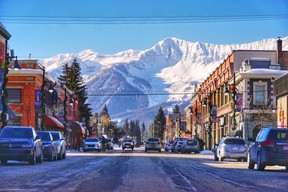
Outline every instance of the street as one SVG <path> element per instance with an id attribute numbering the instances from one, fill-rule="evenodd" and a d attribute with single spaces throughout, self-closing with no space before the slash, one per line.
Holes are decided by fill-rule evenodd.
<path id="1" fill-rule="evenodd" d="M 113 191 L 118 192 L 123 191 L 127 192 L 132 191 L 200 191 L 250 191 L 287 191 L 288 187 L 288 174 L 284 167 L 274 166 L 276 167 L 268 166 L 264 172 L 260 172 L 255 170 L 248 170 L 246 162 L 238 162 L 234 160 L 226 160 L 222 162 L 214 161 L 213 155 L 197 154 L 176 154 L 169 152 L 152 152 L 145 153 L 143 148 L 137 148 L 133 151 L 129 149 L 124 151 L 118 148 L 112 151 L 100 152 L 67 151 L 67 159 L 58 161 L 50 162 L 45 161 L 41 164 L 37 164 L 32 166 L 25 162 L 9 161 L 7 165 L 0 165 L 0 191 L 94 191 Z"/>

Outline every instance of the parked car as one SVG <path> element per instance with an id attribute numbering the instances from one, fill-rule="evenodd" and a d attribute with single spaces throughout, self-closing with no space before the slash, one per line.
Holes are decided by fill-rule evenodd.
<path id="1" fill-rule="evenodd" d="M 41 138 L 42 142 L 43 149 L 42 147 L 43 155 L 43 157 L 47 159 L 49 160 L 47 161 L 56 161 L 57 159 L 57 145 L 56 141 L 53 140 L 53 138 L 52 134 L 48 131 L 37 131 L 37 135 Z"/>
<path id="2" fill-rule="evenodd" d="M 237 160 L 237 161 L 241 161 L 242 160 L 247 161 L 247 147 L 244 140 L 245 139 L 233 137 L 224 137 L 220 140 L 219 144 L 214 151 L 214 156 L 215 154 L 214 160 L 218 161 L 216 160 L 222 161 L 226 158 L 238 159 Z"/>
<path id="3" fill-rule="evenodd" d="M 170 145 L 171 147 L 171 152 L 175 152 L 176 146 L 178 142 L 179 141 L 183 141 L 189 138 L 178 137 L 180 138 L 175 138 Z"/>
<path id="4" fill-rule="evenodd" d="M 58 160 L 65 159 L 66 157 L 66 148 L 67 144 L 64 137 L 62 136 L 61 132 L 57 131 L 50 131 L 50 132 L 52 135 L 54 141 L 56 141 L 57 147 L 57 158 Z"/>
<path id="5" fill-rule="evenodd" d="M 159 139 L 157 138 L 148 138 L 145 145 L 145 152 L 147 152 L 149 150 L 155 150 L 159 152 L 161 152 L 161 143 Z"/>
<path id="6" fill-rule="evenodd" d="M 7 164 L 7 161 L 10 160 L 24 161 L 28 161 L 30 165 L 33 165 L 37 163 L 42 163 L 43 159 L 42 150 L 42 142 L 40 138 L 37 134 L 34 128 L 30 126 L 5 126 L 2 130 L 0 134 L 0 159 L 2 164 Z"/>
<path id="7" fill-rule="evenodd" d="M 89 137 L 91 138 L 86 138 L 86 139 L 83 144 L 83 152 L 91 151 L 95 150 L 99 152 L 102 150 L 102 146 L 101 142 L 99 138 L 95 138 Z"/>
<path id="8" fill-rule="evenodd" d="M 184 144 L 184 140 L 179 140 L 177 141 L 176 141 L 173 148 L 175 153 L 177 153 L 181 152 L 183 144 Z"/>
<path id="9" fill-rule="evenodd" d="M 248 140 L 253 142 L 248 149 L 248 169 L 254 169 L 256 163 L 257 165 L 257 171 L 263 171 L 266 166 L 271 166 L 276 165 L 281 166 L 285 166 L 287 171 L 288 171 L 288 128 L 274 128 L 268 127 L 266 128 L 262 128 L 258 134 L 256 140 L 250 139 Z"/>
<path id="10" fill-rule="evenodd" d="M 133 151 L 134 147 L 134 142 L 131 140 L 133 139 L 127 138 L 123 140 L 122 145 L 122 149 L 125 150 L 125 148 L 131 148 Z"/>
<path id="11" fill-rule="evenodd" d="M 194 139 L 188 139 L 184 140 L 182 145 L 181 152 L 182 153 L 190 153 L 194 152 L 195 153 L 199 153 L 200 151 L 200 146 L 198 142 L 198 140 Z"/>
<path id="12" fill-rule="evenodd" d="M 170 151 L 171 150 L 171 146 L 173 143 L 173 141 L 168 141 L 165 143 L 164 150 L 166 151 Z"/>

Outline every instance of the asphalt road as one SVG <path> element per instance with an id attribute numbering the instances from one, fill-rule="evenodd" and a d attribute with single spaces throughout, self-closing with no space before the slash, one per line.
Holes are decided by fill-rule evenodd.
<path id="1" fill-rule="evenodd" d="M 288 191 L 288 172 L 286 172 L 284 167 L 274 166 L 276 167 L 268 166 L 263 173 L 255 170 L 248 170 L 246 162 L 239 162 L 232 160 L 224 160 L 224 162 L 215 162 L 212 155 L 192 154 L 176 154 L 168 152 L 152 152 L 145 153 L 143 149 L 125 150 L 125 151 L 118 149 L 112 151 L 100 152 L 85 152 L 71 151 L 67 153 L 67 159 L 58 161 L 50 162 L 45 161 L 41 164 L 29 165 L 25 162 L 9 161 L 7 165 L 0 165 L 0 191 L 67 191 L 83 191 L 94 192 L 99 191 L 132 192 L 171 191 L 175 192 L 180 191 L 219 191 L 224 192 L 247 191 L 251 192 L 256 191 L 275 191 L 280 192 Z"/>

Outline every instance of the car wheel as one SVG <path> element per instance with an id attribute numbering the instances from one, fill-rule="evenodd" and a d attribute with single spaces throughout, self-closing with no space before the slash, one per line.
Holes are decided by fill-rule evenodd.
<path id="1" fill-rule="evenodd" d="M 160 154 L 161 150 L 160 148 L 158 152 L 159 152 Z"/>
<path id="2" fill-rule="evenodd" d="M 248 165 L 248 169 L 254 169 L 255 163 L 251 160 L 251 156 L 250 153 L 248 153 L 247 158 Z"/>
<path id="3" fill-rule="evenodd" d="M 31 157 L 30 156 L 29 164 L 31 165 L 35 165 L 36 163 L 36 158 L 35 151 L 33 151 L 33 153 Z"/>
<path id="4" fill-rule="evenodd" d="M 1 160 L 1 164 L 6 165 L 7 164 L 7 160 Z"/>
<path id="5" fill-rule="evenodd" d="M 61 147 L 60 152 L 60 153 L 56 155 L 58 155 L 57 159 L 60 160 L 62 160 L 62 149 Z"/>
<path id="6" fill-rule="evenodd" d="M 265 166 L 262 162 L 261 155 L 262 154 L 258 153 L 257 158 L 257 170 L 260 171 L 264 171 L 265 167 Z"/>
<path id="7" fill-rule="evenodd" d="M 223 158 L 219 152 L 218 159 L 220 162 L 224 160 L 224 156 Z"/>
<path id="8" fill-rule="evenodd" d="M 66 151 L 65 149 L 62 155 L 62 159 L 66 159 Z"/>
<path id="9" fill-rule="evenodd" d="M 42 150 L 40 156 L 36 158 L 36 162 L 38 163 L 42 163 L 43 161 L 43 157 Z"/>
<path id="10" fill-rule="evenodd" d="M 50 157 L 49 155 L 48 161 L 50 161 L 50 162 L 54 160 L 55 158 L 52 153 Z"/>

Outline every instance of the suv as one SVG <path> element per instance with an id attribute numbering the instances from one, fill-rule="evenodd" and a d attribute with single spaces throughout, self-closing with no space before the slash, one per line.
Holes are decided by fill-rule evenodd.
<path id="1" fill-rule="evenodd" d="M 199 140 L 193 139 L 187 139 L 185 140 L 184 140 L 182 145 L 181 152 L 182 153 L 192 153 L 190 152 L 199 153 L 200 151 L 200 147 L 198 141 Z"/>
<path id="2" fill-rule="evenodd" d="M 263 171 L 267 165 L 274 165 L 285 166 L 287 171 L 288 171 L 288 128 L 269 128 L 262 128 L 258 134 L 255 141 L 249 137 L 249 141 L 254 142 L 249 146 L 248 153 L 248 169 L 254 169 L 255 164 L 257 164 L 257 171 Z"/>
<path id="3" fill-rule="evenodd" d="M 159 139 L 157 138 L 148 138 L 145 145 L 145 152 L 147 152 L 149 150 L 157 150 L 155 151 L 161 152 L 161 143 Z"/>
<path id="4" fill-rule="evenodd" d="M 241 161 L 242 160 L 247 161 L 247 147 L 244 140 L 245 139 L 233 137 L 224 137 L 224 139 L 223 137 L 214 151 L 214 160 L 217 161 L 217 160 L 222 161 L 225 159 L 223 158 L 228 158 L 237 159 L 237 161 Z"/>
<path id="5" fill-rule="evenodd" d="M 65 139 L 62 135 L 61 132 L 57 131 L 50 131 L 50 132 L 52 135 L 54 141 L 56 141 L 57 147 L 57 158 L 58 160 L 65 159 L 66 157 L 66 144 L 67 146 Z"/>
<path id="6" fill-rule="evenodd" d="M 2 130 L 0 134 L 0 159 L 2 164 L 7 164 L 8 159 L 9 160 L 28 161 L 30 165 L 33 165 L 37 163 L 42 163 L 43 159 L 42 150 L 42 142 L 40 138 L 37 134 L 34 128 L 29 126 L 5 126 Z"/>
<path id="7" fill-rule="evenodd" d="M 53 141 L 53 138 L 50 132 L 48 131 L 37 131 L 37 135 L 41 138 L 43 147 L 43 157 L 47 159 L 49 160 L 47 161 L 56 161 L 57 159 L 57 145 L 55 141 Z"/>
<path id="8" fill-rule="evenodd" d="M 102 150 L 102 146 L 101 142 L 98 138 L 94 138 L 90 137 L 91 138 L 86 138 L 86 139 L 83 144 L 83 152 L 96 150 L 96 151 L 100 152 Z"/>
<path id="9" fill-rule="evenodd" d="M 133 139 L 127 138 L 123 140 L 122 145 L 122 149 L 124 150 L 126 148 L 131 148 L 133 151 L 134 147 L 134 142 L 131 140 Z"/>

